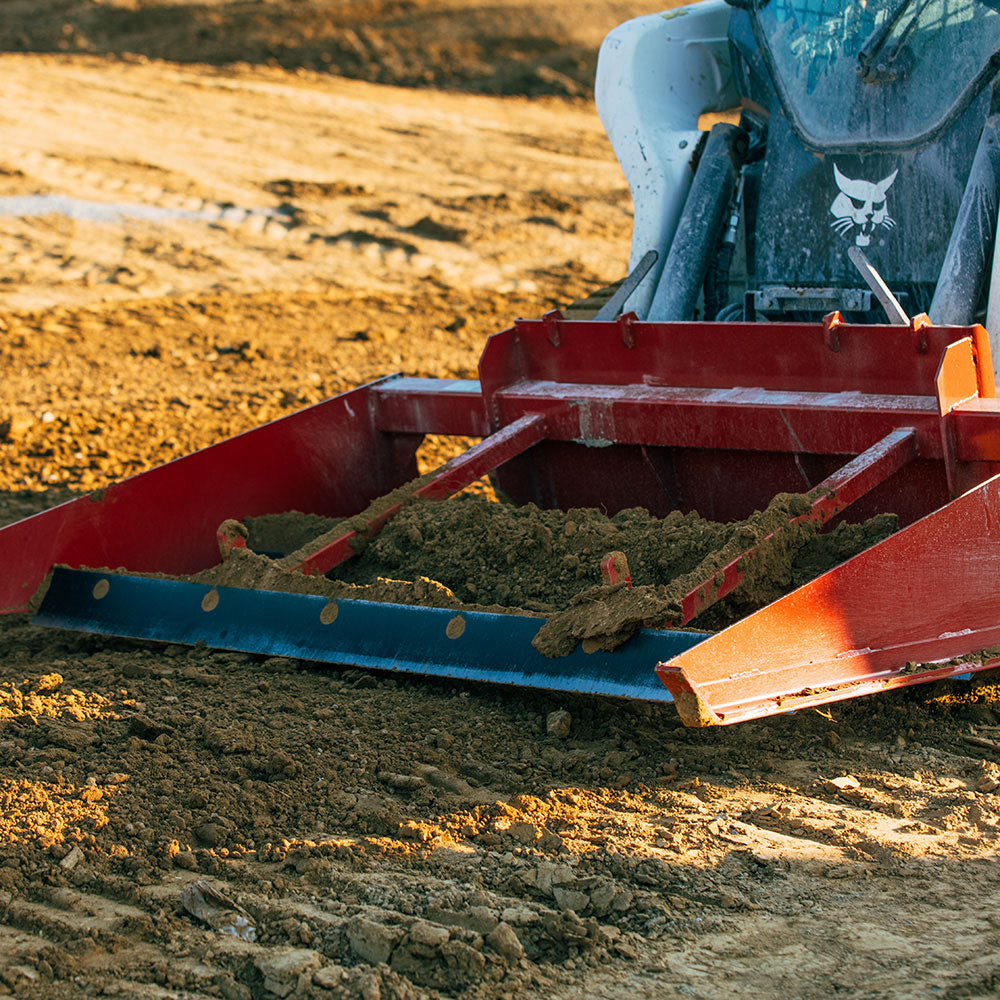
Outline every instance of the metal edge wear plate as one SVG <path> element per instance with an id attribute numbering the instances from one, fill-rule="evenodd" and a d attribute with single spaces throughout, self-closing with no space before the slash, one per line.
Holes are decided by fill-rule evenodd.
<path id="1" fill-rule="evenodd" d="M 706 633 L 642 630 L 616 651 L 586 653 L 579 647 L 567 657 L 552 659 L 539 654 L 530 644 L 543 619 L 342 599 L 333 602 L 321 596 L 235 588 L 61 568 L 53 570 L 51 584 L 32 623 L 52 627 L 188 645 L 203 643 L 211 648 L 290 657 L 335 664 L 552 690 L 671 702 L 672 698 L 655 673 L 655 667 L 708 638 Z"/>

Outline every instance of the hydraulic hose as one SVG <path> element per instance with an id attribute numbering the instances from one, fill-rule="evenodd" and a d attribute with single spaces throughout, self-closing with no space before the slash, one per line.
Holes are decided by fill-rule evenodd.
<path id="1" fill-rule="evenodd" d="M 730 203 L 736 178 L 747 155 L 748 137 L 740 127 L 718 122 L 711 130 L 701 157 L 658 284 L 647 317 L 650 321 L 693 320 L 696 305 L 713 255 L 717 250 Z"/>
<path id="2" fill-rule="evenodd" d="M 941 325 L 967 325 L 973 322 L 992 257 L 1000 198 L 1000 115 L 992 115 L 987 119 L 982 132 L 947 250 L 929 312 L 932 322 Z"/>

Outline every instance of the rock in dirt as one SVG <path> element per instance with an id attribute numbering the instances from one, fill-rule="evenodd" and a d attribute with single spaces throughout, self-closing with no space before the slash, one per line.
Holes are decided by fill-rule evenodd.
<path id="1" fill-rule="evenodd" d="M 534 844 L 539 838 L 540 833 L 538 827 L 534 824 L 521 821 L 516 821 L 507 828 L 506 833 L 522 844 L 527 845 Z"/>
<path id="2" fill-rule="evenodd" d="M 312 973 L 323 965 L 323 957 L 316 950 L 287 947 L 270 950 L 267 954 L 256 959 L 255 966 L 264 978 L 264 989 L 280 998 L 284 998 L 295 990 L 301 977 L 308 975 L 308 982 L 312 981 Z"/>
<path id="3" fill-rule="evenodd" d="M 312 980 L 313 984 L 323 989 L 330 990 L 334 990 L 338 988 L 343 981 L 348 971 L 345 967 L 337 964 L 330 964 L 322 967 L 313 974 Z"/>
<path id="4" fill-rule="evenodd" d="M 447 928 L 425 921 L 416 921 L 409 929 L 409 941 L 413 944 L 429 949 L 437 950 L 449 940 L 450 935 Z"/>
<path id="5" fill-rule="evenodd" d="M 508 923 L 500 922 L 495 929 L 486 936 L 486 944 L 509 963 L 516 963 L 524 954 L 524 948 L 516 933 Z"/>
<path id="6" fill-rule="evenodd" d="M 69 852 L 59 863 L 62 868 L 68 871 L 74 869 L 84 857 L 83 853 L 79 846 L 74 845 Z"/>
<path id="7" fill-rule="evenodd" d="M 546 862 L 538 865 L 534 871 L 526 874 L 525 879 L 529 884 L 533 884 L 541 893 L 550 893 L 554 886 L 563 886 L 572 884 L 576 879 L 572 869 L 569 865 L 550 863 Z"/>
<path id="8" fill-rule="evenodd" d="M 174 855 L 173 860 L 174 865 L 185 870 L 198 871 L 198 862 L 194 853 L 187 851 L 179 851 Z"/>
<path id="9" fill-rule="evenodd" d="M 428 918 L 436 923 L 448 926 L 460 927 L 486 936 L 496 928 L 498 921 L 492 910 L 488 907 L 479 905 L 471 907 L 464 911 L 456 911 L 434 906 L 429 907 L 426 912 Z"/>
<path id="10" fill-rule="evenodd" d="M 837 793 L 853 790 L 860 788 L 860 781 L 856 778 L 852 776 L 843 776 L 832 779 L 828 779 L 823 783 L 826 790 Z"/>
<path id="11" fill-rule="evenodd" d="M 415 769 L 417 775 L 425 780 L 427 784 L 458 794 L 469 794 L 472 790 L 467 782 L 432 765 L 426 764 L 420 764 Z"/>
<path id="12" fill-rule="evenodd" d="M 348 923 L 348 939 L 356 955 L 364 961 L 374 965 L 388 961 L 403 933 L 398 929 L 374 922 L 364 917 L 358 916 Z"/>
<path id="13" fill-rule="evenodd" d="M 151 742 L 164 735 L 169 737 L 176 730 L 171 726 L 159 723 L 149 717 L 141 715 L 135 715 L 129 722 L 129 733 L 141 739 Z"/>
<path id="14" fill-rule="evenodd" d="M 570 888 L 555 887 L 552 891 L 553 896 L 559 908 L 564 912 L 569 911 L 580 913 L 589 905 L 590 898 L 586 892 Z"/>
<path id="15" fill-rule="evenodd" d="M 3 973 L 3 978 L 7 983 L 11 987 L 18 991 L 22 983 L 36 983 L 39 979 L 39 974 L 35 968 L 26 964 L 21 964 L 8 967 Z"/>
<path id="16" fill-rule="evenodd" d="M 396 790 L 407 791 L 412 791 L 421 788 L 426 787 L 428 783 L 426 779 L 420 775 L 412 775 L 400 774 L 389 772 L 379 772 L 377 776 L 379 780 L 389 785 Z"/>
<path id="17" fill-rule="evenodd" d="M 613 911 L 624 912 L 631 906 L 634 897 L 633 893 L 609 882 L 597 885 L 589 892 L 591 911 L 595 916 L 603 917 Z"/>
<path id="18" fill-rule="evenodd" d="M 224 842 L 226 834 L 225 828 L 220 824 L 212 822 L 206 822 L 196 827 L 194 831 L 195 835 L 200 842 L 206 846 L 211 847 L 216 847 Z"/>
<path id="19" fill-rule="evenodd" d="M 560 709 L 552 712 L 548 714 L 546 722 L 546 730 L 549 736 L 561 739 L 567 738 L 570 734 L 572 722 L 572 716 L 568 711 Z"/>

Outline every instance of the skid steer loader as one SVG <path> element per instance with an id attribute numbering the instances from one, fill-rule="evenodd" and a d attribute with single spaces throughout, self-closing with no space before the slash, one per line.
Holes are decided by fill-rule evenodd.
<path id="1" fill-rule="evenodd" d="M 994 252 L 1000 178 L 995 87 L 1000 55 L 1000 5 L 994 0 L 710 0 L 628 22 L 611 32 L 601 50 L 596 87 L 599 111 L 631 188 L 635 210 L 630 274 L 620 285 L 569 310 L 515 323 L 485 344 L 477 382 L 389 377 L 0 530 L 0 613 L 34 609 L 40 624 L 376 668 L 675 702 L 688 725 L 722 724 L 1000 667 L 1000 422 L 990 338 L 1000 332 L 1000 280 Z M 330 599 L 297 586 L 249 589 L 162 578 L 196 574 L 247 545 L 236 521 L 291 510 L 349 519 L 301 551 L 281 554 L 281 571 L 296 579 L 331 572 L 414 497 L 446 498 L 489 471 L 512 502 L 558 508 L 597 506 L 610 513 L 640 505 L 659 517 L 678 509 L 721 521 L 744 518 L 779 493 L 799 494 L 800 505 L 723 565 L 713 565 L 678 598 L 668 628 L 643 628 L 621 646 L 546 658 L 532 645 L 539 619 L 515 614 Z M 898 514 L 901 530 L 777 601 L 711 636 L 688 628 L 704 610 L 741 586 L 762 549 L 804 524 L 826 527 L 848 509 L 856 520 L 884 511 Z M 474 448 L 380 503 L 371 503 L 415 479 L 415 448 L 425 433 L 478 436 Z M 609 594 L 627 586 L 625 563 L 612 553 L 604 565 Z"/>

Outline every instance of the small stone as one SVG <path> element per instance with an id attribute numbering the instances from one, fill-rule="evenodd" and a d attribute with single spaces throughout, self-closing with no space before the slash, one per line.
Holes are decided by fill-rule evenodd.
<path id="1" fill-rule="evenodd" d="M 557 851 L 563 848 L 563 839 L 557 834 L 547 829 L 542 828 L 540 837 L 534 846 L 544 851 Z"/>
<path id="2" fill-rule="evenodd" d="M 445 927 L 425 921 L 416 921 L 409 929 L 409 937 L 412 942 L 431 948 L 441 948 L 449 939 L 449 931 Z"/>
<path id="3" fill-rule="evenodd" d="M 338 988 L 342 982 L 347 971 L 343 966 L 336 964 L 329 964 L 316 971 L 313 975 L 312 982 L 317 986 L 324 989 L 333 990 Z"/>
<path id="4" fill-rule="evenodd" d="M 837 792 L 842 792 L 860 788 L 860 781 L 856 778 L 852 776 L 842 776 L 833 779 L 829 779 L 824 782 L 824 786 L 828 791 Z"/>
<path id="5" fill-rule="evenodd" d="M 198 871 L 198 862 L 194 853 L 187 851 L 178 851 L 173 858 L 173 863 L 178 867 L 187 870 L 194 871 Z"/>
<path id="6" fill-rule="evenodd" d="M 552 712 L 548 714 L 546 722 L 546 729 L 549 736 L 560 739 L 564 739 L 568 737 L 570 733 L 572 721 L 571 715 L 568 711 L 560 709 Z"/>
<path id="7" fill-rule="evenodd" d="M 63 859 L 59 863 L 62 868 L 68 871 L 76 867 L 78 863 L 82 860 L 84 856 L 80 847 L 75 844 Z"/>
<path id="8" fill-rule="evenodd" d="M 571 866 L 545 862 L 538 865 L 534 872 L 534 883 L 538 890 L 544 893 L 550 892 L 554 886 L 570 884 L 576 880 Z"/>
<path id="9" fill-rule="evenodd" d="M 256 959 L 254 964 L 264 979 L 264 989 L 281 998 L 288 996 L 297 986 L 300 978 L 304 974 L 309 974 L 308 979 L 312 978 L 311 973 L 322 965 L 324 959 L 316 950 L 287 947 L 269 950 L 267 954 Z"/>
<path id="10" fill-rule="evenodd" d="M 388 784 L 392 787 L 399 790 L 410 791 L 425 787 L 427 783 L 426 779 L 419 775 L 387 774 L 383 780 L 387 780 Z"/>
<path id="11" fill-rule="evenodd" d="M 416 774 L 422 777 L 426 782 L 432 786 L 441 788 L 445 790 L 461 794 L 467 794 L 471 792 L 471 788 L 465 780 L 450 774 L 432 765 L 420 764 L 415 768 Z"/>
<path id="12" fill-rule="evenodd" d="M 608 882 L 594 887 L 589 893 L 592 910 L 595 915 L 599 917 L 604 916 L 611 911 L 618 889 L 613 883 Z"/>
<path id="13" fill-rule="evenodd" d="M 222 979 L 216 982 L 220 993 L 225 1000 L 252 1000 L 252 995 L 248 987 L 238 982 L 230 975 L 227 975 Z"/>
<path id="14" fill-rule="evenodd" d="M 571 910 L 576 913 L 582 912 L 590 902 L 590 898 L 588 894 L 579 890 L 556 887 L 552 891 L 553 896 L 557 904 L 563 912 Z"/>
<path id="15" fill-rule="evenodd" d="M 519 842 L 526 845 L 532 844 L 538 839 L 539 835 L 538 828 L 533 824 L 519 821 L 511 824 L 505 832 Z"/>
<path id="16" fill-rule="evenodd" d="M 225 839 L 225 828 L 218 823 L 206 822 L 195 828 L 194 833 L 200 842 L 209 847 L 215 847 L 220 845 Z"/>
<path id="17" fill-rule="evenodd" d="M 468 910 L 458 911 L 435 906 L 428 907 L 426 911 L 427 918 L 435 923 L 451 927 L 459 927 L 483 935 L 490 933 L 498 924 L 497 918 L 490 907 L 483 905 L 473 905 Z"/>
<path id="18" fill-rule="evenodd" d="M 524 948 L 516 933 L 508 923 L 502 922 L 486 936 L 486 944 L 495 952 L 512 964 L 524 956 Z"/>
<path id="19" fill-rule="evenodd" d="M 991 793 L 1000 787 L 1000 783 L 994 778 L 988 775 L 984 775 L 978 779 L 976 786 L 976 790 L 983 793 Z"/>
<path id="20" fill-rule="evenodd" d="M 616 894 L 612 907 L 615 912 L 625 912 L 630 908 L 634 899 L 634 895 L 631 891 L 620 889 Z"/>
<path id="21" fill-rule="evenodd" d="M 400 933 L 398 929 L 379 924 L 358 915 L 348 923 L 348 939 L 353 949 L 359 958 L 373 965 L 388 961 L 395 946 L 398 942 Z"/>

